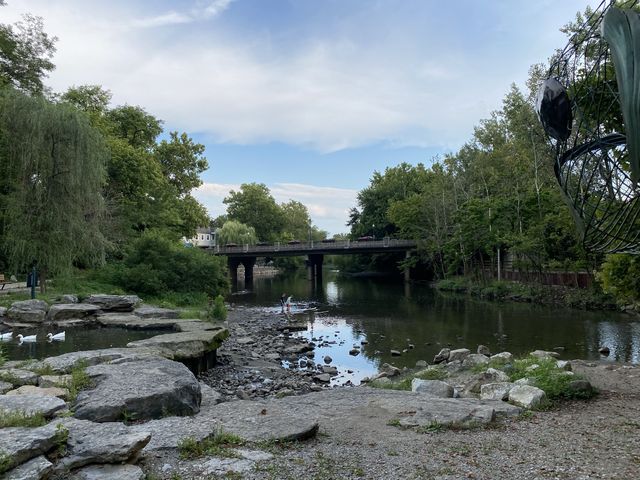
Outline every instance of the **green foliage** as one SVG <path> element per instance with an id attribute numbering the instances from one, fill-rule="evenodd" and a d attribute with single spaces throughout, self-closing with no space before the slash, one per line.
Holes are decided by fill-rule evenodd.
<path id="1" fill-rule="evenodd" d="M 78 395 L 82 390 L 90 388 L 92 386 L 92 382 L 89 376 L 86 372 L 87 363 L 83 361 L 80 361 L 75 364 L 71 371 L 71 380 L 67 387 L 69 391 L 69 395 L 68 399 L 70 403 L 74 403 Z"/>
<path id="2" fill-rule="evenodd" d="M 187 293 L 196 293 L 203 292 L 210 295 L 216 295 L 227 290 L 228 282 L 226 277 L 224 260 L 195 248 L 186 248 L 166 238 L 160 232 L 147 232 L 134 242 L 123 262 L 110 264 L 104 267 L 97 275 L 101 280 L 122 287 L 125 291 L 153 297 L 166 295 L 170 292 Z"/>
<path id="3" fill-rule="evenodd" d="M 221 295 L 219 295 L 214 298 L 213 304 L 210 308 L 210 310 L 207 315 L 210 320 L 222 321 L 226 320 L 227 314 L 227 310 L 226 306 L 224 302 L 224 297 Z"/>
<path id="4" fill-rule="evenodd" d="M 542 359 L 530 357 L 515 360 L 509 368 L 505 368 L 512 382 L 522 378 L 528 378 L 533 380 L 535 386 L 545 391 L 548 399 L 553 400 L 572 398 L 589 398 L 593 394 L 586 394 L 569 389 L 568 386 L 574 380 L 584 379 L 579 375 L 570 375 L 556 366 L 556 359 Z M 533 369 L 528 369 L 534 365 L 538 366 Z"/>
<path id="5" fill-rule="evenodd" d="M 190 437 L 182 439 L 178 444 L 178 448 L 181 458 L 186 459 L 195 459 L 207 455 L 211 455 L 219 457 L 237 457 L 238 455 L 231 448 L 242 446 L 246 443 L 243 439 L 235 435 L 219 430 L 209 437 L 200 441 Z"/>
<path id="6" fill-rule="evenodd" d="M 26 427 L 33 428 L 42 426 L 46 424 L 46 420 L 42 414 L 43 413 L 28 413 L 21 411 L 12 411 L 0 410 L 0 428 L 19 427 Z"/>
<path id="7" fill-rule="evenodd" d="M 13 25 L 0 24 L 0 87 L 12 86 L 26 92 L 37 94 L 42 93 L 44 89 L 43 80 L 55 67 L 51 60 L 55 52 L 56 37 L 51 37 L 44 32 L 42 18 L 27 14 L 23 16 L 24 20 Z"/>
<path id="8" fill-rule="evenodd" d="M 68 269 L 75 263 L 94 265 L 103 263 L 105 242 L 102 234 L 104 203 L 100 194 L 105 178 L 105 163 L 108 153 L 101 136 L 91 126 L 85 116 L 70 106 L 53 104 L 40 97 L 31 97 L 6 89 L 0 92 L 0 206 L 0 244 L 13 271 L 26 271 L 34 260 L 38 262 L 42 286 L 47 275 Z"/>
<path id="9" fill-rule="evenodd" d="M 7 358 L 5 353 L 4 348 L 1 344 L 0 347 L 0 368 L 6 362 Z"/>
<path id="10" fill-rule="evenodd" d="M 12 456 L 1 450 L 0 451 L 0 474 L 1 474 L 9 470 L 13 465 L 13 460 Z"/>
<path id="11" fill-rule="evenodd" d="M 627 254 L 616 254 L 607 256 L 605 261 L 602 265 L 598 277 L 602 284 L 605 291 L 609 292 L 621 301 L 640 301 L 640 257 Z"/>
<path id="12" fill-rule="evenodd" d="M 431 367 L 414 374 L 413 378 L 416 378 L 426 380 L 443 380 L 448 377 L 447 372 L 439 368 Z"/>
<path id="13" fill-rule="evenodd" d="M 224 245 L 232 243 L 239 245 L 249 244 L 252 245 L 257 242 L 257 236 L 254 228 L 235 220 L 229 220 L 224 223 L 224 225 L 216 231 L 216 242 L 220 245 Z"/>
<path id="14" fill-rule="evenodd" d="M 249 183 L 251 184 L 242 184 L 239 191 L 230 191 L 229 196 L 222 201 L 227 207 L 227 215 L 230 220 L 235 220 L 254 228 L 258 239 L 262 241 L 275 241 L 282 230 L 284 223 L 283 215 L 281 210 L 270 193 L 269 189 L 263 184 Z"/>

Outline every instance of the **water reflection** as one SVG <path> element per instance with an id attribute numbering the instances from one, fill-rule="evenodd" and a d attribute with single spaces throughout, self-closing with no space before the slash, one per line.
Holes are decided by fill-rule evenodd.
<path id="1" fill-rule="evenodd" d="M 37 341 L 20 343 L 15 339 L 1 342 L 9 360 L 18 360 L 39 359 L 77 351 L 117 347 L 124 347 L 130 342 L 147 338 L 167 332 L 162 330 L 133 330 L 109 327 L 101 328 L 83 328 L 79 327 L 66 329 L 65 341 L 46 342 L 46 335 L 50 329 L 28 330 L 29 335 L 37 334 Z"/>
<path id="2" fill-rule="evenodd" d="M 592 312 L 544 307 L 526 304 L 481 302 L 455 295 L 443 295 L 427 287 L 413 284 L 408 289 L 402 284 L 389 283 L 379 280 L 344 278 L 326 270 L 322 283 L 309 282 L 303 276 L 284 276 L 273 278 L 255 278 L 253 291 L 233 300 L 246 305 L 277 308 L 279 296 L 283 291 L 292 295 L 297 306 L 314 305 L 318 311 L 307 316 L 308 330 L 300 334 L 308 338 L 336 339 L 336 343 L 318 347 L 314 361 L 320 364 L 325 355 L 332 356 L 334 365 L 355 371 L 350 377 L 339 380 L 356 379 L 374 372 L 381 363 L 388 362 L 400 367 L 413 367 L 418 360 L 430 360 L 443 347 L 475 349 L 479 344 L 487 345 L 493 352 L 508 350 L 517 355 L 540 349 L 550 350 L 556 347 L 563 347 L 562 358 L 601 359 L 598 348 L 606 344 L 611 350 L 610 361 L 640 362 L 640 322 L 618 312 Z M 349 351 L 363 340 L 367 341 L 358 356 L 349 355 Z M 403 352 L 399 358 L 391 355 L 391 349 Z"/>

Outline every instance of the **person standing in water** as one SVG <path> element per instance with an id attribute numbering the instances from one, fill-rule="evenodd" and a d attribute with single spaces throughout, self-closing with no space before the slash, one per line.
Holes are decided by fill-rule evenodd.
<path id="1" fill-rule="evenodd" d="M 280 300 L 282 311 L 283 312 L 284 312 L 287 298 L 286 293 L 282 293 L 281 298 L 280 296 Z"/>

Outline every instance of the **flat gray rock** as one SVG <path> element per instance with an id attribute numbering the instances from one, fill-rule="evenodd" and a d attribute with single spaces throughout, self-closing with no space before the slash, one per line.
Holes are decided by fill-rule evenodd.
<path id="1" fill-rule="evenodd" d="M 122 313 L 106 313 L 98 316 L 97 320 L 100 325 L 107 326 L 118 327 L 139 330 L 150 330 L 165 329 L 171 331 L 175 331 L 178 320 L 169 318 L 142 318 L 134 314 Z"/>
<path id="2" fill-rule="evenodd" d="M 133 313 L 137 316 L 143 318 L 153 318 L 178 319 L 180 315 L 180 311 L 176 310 L 157 307 L 151 306 L 142 306 L 135 309 Z"/>
<path id="3" fill-rule="evenodd" d="M 41 300 L 32 299 L 23 301 L 14 302 L 7 311 L 7 316 L 9 320 L 30 324 L 43 322 L 45 318 L 48 306 L 47 303 Z"/>
<path id="4" fill-rule="evenodd" d="M 134 295 L 114 295 L 94 294 L 96 295 L 91 295 L 82 302 L 85 303 L 96 305 L 104 311 L 112 311 L 129 312 L 134 310 L 135 306 L 141 302 L 140 298 Z"/>
<path id="5" fill-rule="evenodd" d="M 181 319 L 175 323 L 175 327 L 177 331 L 182 332 L 190 332 L 206 330 L 218 330 L 221 328 L 225 328 L 223 324 L 216 322 L 212 322 L 204 321 L 197 319 Z"/>
<path id="6" fill-rule="evenodd" d="M 8 382 L 0 381 L 0 395 L 4 394 L 14 388 L 13 384 Z"/>
<path id="7" fill-rule="evenodd" d="M 50 307 L 46 318 L 48 322 L 54 323 L 71 319 L 83 319 L 95 315 L 101 311 L 100 307 L 90 304 L 70 303 L 72 304 L 55 304 Z"/>
<path id="8" fill-rule="evenodd" d="M 83 391 L 79 394 L 74 407 L 76 418 L 102 422 L 119 421 L 126 417 L 135 420 L 152 419 L 170 415 L 191 415 L 198 412 L 201 399 L 200 385 L 194 375 L 183 364 L 162 358 L 148 358 L 117 364 L 107 364 L 97 365 L 87 368 L 87 373 L 96 384 L 95 388 Z"/>
<path id="9" fill-rule="evenodd" d="M 105 363 L 119 363 L 138 360 L 151 357 L 157 357 L 159 352 L 155 350 L 147 349 L 117 348 L 111 348 L 109 349 L 103 349 L 87 351 L 72 352 L 53 357 L 46 358 L 42 362 L 43 365 L 51 367 L 56 373 L 69 373 L 73 367 L 81 363 L 90 366 Z"/>
<path id="10" fill-rule="evenodd" d="M 22 412 L 27 415 L 41 414 L 45 417 L 49 418 L 55 413 L 66 408 L 66 403 L 59 398 L 48 396 L 26 395 L 0 395 L 0 409 L 9 412 Z"/>
<path id="11" fill-rule="evenodd" d="M 46 453 L 54 447 L 59 439 L 56 425 L 53 422 L 45 426 L 34 428 L 8 428 L 0 429 L 0 450 L 8 459 L 8 464 L 4 465 L 5 470 L 16 467 L 24 463 L 33 458 L 37 457 Z"/>
<path id="12" fill-rule="evenodd" d="M 121 423 L 98 423 L 70 418 L 65 418 L 60 421 L 68 430 L 67 455 L 60 460 L 54 469 L 59 472 L 81 467 L 90 464 L 118 463 L 126 462 L 135 456 L 140 450 L 146 446 L 151 437 L 150 433 L 141 430 L 135 431 Z"/>
<path id="13" fill-rule="evenodd" d="M 2 480 L 41 480 L 47 478 L 52 470 L 53 464 L 42 455 L 38 456 L 39 457 L 34 458 L 23 464 L 18 466 L 5 474 Z"/>
<path id="14" fill-rule="evenodd" d="M 91 465 L 82 468 L 74 473 L 70 480 L 144 480 L 145 474 L 139 466 L 124 464 L 126 465 Z"/>
<path id="15" fill-rule="evenodd" d="M 412 391 L 435 397 L 446 398 L 453 398 L 454 394 L 454 389 L 451 385 L 439 380 L 425 380 L 417 378 L 412 379 Z"/>
<path id="16" fill-rule="evenodd" d="M 219 327 L 216 329 L 174 333 L 160 335 L 147 339 L 131 342 L 126 346 L 132 348 L 147 347 L 160 350 L 167 358 L 178 359 L 183 359 L 198 358 L 209 352 L 216 350 L 229 335 L 229 331 L 225 328 Z"/>
<path id="17" fill-rule="evenodd" d="M 37 385 L 38 381 L 38 375 L 28 370 L 15 368 L 7 368 L 3 369 L 0 369 L 0 379 L 6 382 L 11 383 L 15 386 L 32 385 Z"/>

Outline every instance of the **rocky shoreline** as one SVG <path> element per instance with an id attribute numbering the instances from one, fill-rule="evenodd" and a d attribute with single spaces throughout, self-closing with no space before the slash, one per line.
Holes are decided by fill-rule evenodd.
<path id="1" fill-rule="evenodd" d="M 199 321 L 156 317 L 164 312 L 141 309 L 137 312 L 105 312 L 101 305 L 102 314 L 89 317 L 126 328 L 167 327 L 167 333 L 120 348 L 71 353 L 37 362 L 10 362 L 1 368 L 0 418 L 6 423 L 16 415 L 41 423 L 0 428 L 0 467 L 6 479 L 128 479 L 181 480 L 207 478 L 283 479 L 436 478 L 633 478 L 640 464 L 640 393 L 640 373 L 637 366 L 557 361 L 555 352 L 533 351 L 519 380 L 513 381 L 518 366 L 507 351 L 492 355 L 485 349 L 442 349 L 430 365 L 420 361 L 416 369 L 402 370 L 385 364 L 370 381 L 376 388 L 358 386 L 331 388 L 331 379 L 341 374 L 329 359 L 314 359 L 314 343 L 293 334 L 304 326 L 271 310 L 234 308 L 225 327 Z M 602 392 L 595 400 L 545 404 L 541 372 L 570 383 L 583 374 Z M 215 346 L 219 363 L 196 377 L 184 362 L 210 351 Z M 231 335 L 222 345 L 208 336 L 228 329 Z M 617 452 L 616 463 L 606 462 L 609 451 Z M 282 368 L 285 363 L 298 365 L 296 369 Z"/>

